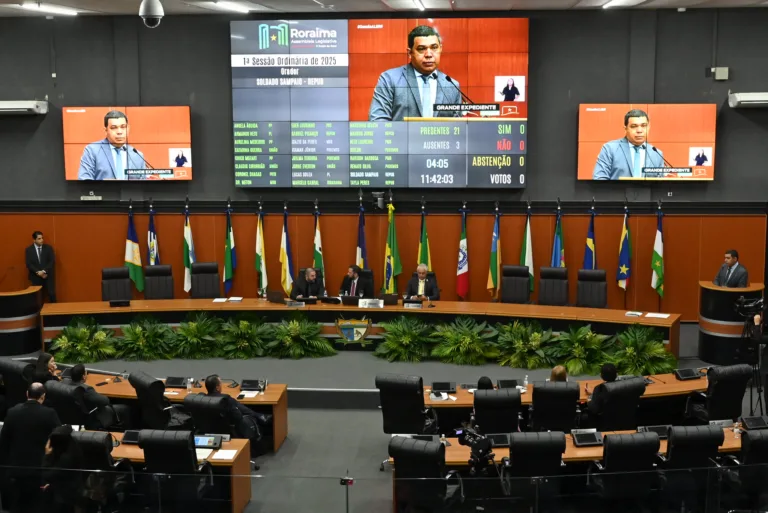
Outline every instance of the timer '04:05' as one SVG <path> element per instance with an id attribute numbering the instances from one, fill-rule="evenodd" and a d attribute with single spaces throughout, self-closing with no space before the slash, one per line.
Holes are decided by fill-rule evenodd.
<path id="1" fill-rule="evenodd" d="M 421 174 L 420 176 L 422 184 L 454 184 L 454 175 L 450 174 Z"/>

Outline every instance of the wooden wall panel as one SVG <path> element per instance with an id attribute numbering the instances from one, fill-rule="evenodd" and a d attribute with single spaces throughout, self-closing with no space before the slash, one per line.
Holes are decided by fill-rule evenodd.
<path id="1" fill-rule="evenodd" d="M 0 254 L 0 291 L 20 289 L 27 285 L 23 249 L 31 243 L 31 233 L 40 228 L 47 242 L 55 247 L 58 297 L 62 301 L 87 301 L 100 299 L 101 268 L 122 265 L 127 221 L 126 214 L 0 214 L 0 236 L 8 248 Z M 727 249 L 739 249 L 742 263 L 750 270 L 750 282 L 764 282 L 766 216 L 719 216 L 671 215 L 664 218 L 665 250 L 665 297 L 661 302 L 661 311 L 682 313 L 684 320 L 695 320 L 698 309 L 698 280 L 713 278 Z M 651 286 L 650 264 L 656 225 L 655 215 L 631 216 L 633 256 L 630 284 L 626 295 L 616 284 L 619 239 L 623 215 L 598 215 L 595 228 L 598 266 L 608 272 L 608 307 L 658 311 L 660 301 Z M 328 214 L 321 217 L 328 291 L 335 293 L 348 266 L 353 262 L 356 244 L 357 215 Z M 435 214 L 427 217 L 433 268 L 438 276 L 444 300 L 454 300 L 460 215 Z M 468 215 L 467 223 L 470 284 L 469 301 L 490 301 L 487 282 L 493 215 Z M 239 261 L 231 295 L 254 297 L 258 287 L 254 263 L 256 216 L 252 214 L 232 214 Z M 162 262 L 173 266 L 176 297 L 183 297 L 183 216 L 179 214 L 158 214 L 156 220 Z M 191 215 L 197 261 L 217 261 L 222 271 L 226 221 L 224 214 Z M 564 244 L 569 272 L 571 300 L 575 300 L 577 273 L 582 264 L 585 237 L 589 221 L 589 215 L 567 215 L 563 217 Z M 403 272 L 397 283 L 401 293 L 416 266 L 421 216 L 417 214 L 397 214 L 397 234 Z M 313 262 L 314 218 L 310 215 L 290 215 L 289 228 L 295 272 Z M 386 214 L 366 215 L 366 235 L 369 263 L 374 272 L 376 291 L 381 289 L 383 278 L 383 255 L 388 229 Z M 536 289 L 533 300 L 538 294 L 538 268 L 549 265 L 554 232 L 555 215 L 532 215 L 532 236 Z M 283 218 L 281 213 L 265 215 L 264 226 L 269 289 L 281 290 L 279 255 Z M 501 218 L 502 263 L 518 265 L 526 216 L 506 215 Z M 147 214 L 134 216 L 143 260 L 146 253 Z"/>

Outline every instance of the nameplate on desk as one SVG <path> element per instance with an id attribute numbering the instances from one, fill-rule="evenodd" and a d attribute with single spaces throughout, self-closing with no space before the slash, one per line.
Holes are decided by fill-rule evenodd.
<path id="1" fill-rule="evenodd" d="M 384 306 L 383 300 L 380 299 L 364 298 L 359 300 L 358 306 L 361 308 L 383 308 Z"/>
<path id="2" fill-rule="evenodd" d="M 404 302 L 403 306 L 407 309 L 422 309 L 424 305 L 420 302 Z"/>
<path id="3" fill-rule="evenodd" d="M 288 300 L 290 301 L 286 301 L 286 306 L 289 307 L 303 307 L 305 306 L 305 302 L 299 301 L 294 301 Z"/>

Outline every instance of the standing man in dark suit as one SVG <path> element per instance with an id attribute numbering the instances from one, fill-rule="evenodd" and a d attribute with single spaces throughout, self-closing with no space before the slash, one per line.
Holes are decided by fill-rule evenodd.
<path id="1" fill-rule="evenodd" d="M 739 256 L 737 250 L 728 250 L 725 254 L 724 262 L 714 280 L 714 284 L 723 287 L 740 288 L 747 287 L 749 282 L 747 269 L 738 262 Z"/>
<path id="2" fill-rule="evenodd" d="M 36 505 L 42 483 L 40 468 L 42 464 L 48 439 L 53 430 L 61 424 L 56 412 L 42 404 L 45 398 L 45 389 L 41 383 L 32 383 L 27 390 L 27 401 L 15 406 L 8 411 L 0 436 L 0 464 L 7 469 L 7 475 L 10 479 L 7 489 L 11 500 L 10 509 L 13 512 L 37 511 Z"/>
<path id="3" fill-rule="evenodd" d="M 112 405 L 109 398 L 97 392 L 94 387 L 90 386 L 86 382 L 88 374 L 83 364 L 78 364 L 72 367 L 69 379 L 61 380 L 64 384 L 75 387 L 79 387 L 83 389 L 83 398 L 86 408 L 90 411 L 96 409 L 97 411 L 95 415 L 101 429 L 107 429 L 113 426 L 119 425 L 124 428 L 129 428 L 130 406 L 122 404 Z"/>
<path id="4" fill-rule="evenodd" d="M 373 284 L 364 277 L 360 277 L 361 270 L 360 266 L 355 265 L 350 266 L 341 286 L 340 290 L 342 295 L 357 296 L 365 298 L 374 298 Z"/>
<path id="5" fill-rule="evenodd" d="M 313 298 L 321 297 L 326 295 L 323 283 L 317 279 L 317 271 L 313 268 L 307 268 L 305 271 L 304 280 L 298 281 L 294 284 L 291 294 L 292 299 Z"/>
<path id="6" fill-rule="evenodd" d="M 407 286 L 406 293 L 407 297 L 411 299 L 417 299 L 433 301 L 440 299 L 440 291 L 435 277 L 427 277 L 428 271 L 427 265 L 422 263 L 418 265 L 416 272 L 417 276 L 410 279 Z"/>
<path id="7" fill-rule="evenodd" d="M 603 382 L 595 387 L 590 396 L 587 403 L 589 414 L 594 418 L 602 414 L 603 409 L 605 402 L 605 387 Z M 605 383 L 615 382 L 618 374 L 614 364 L 609 363 L 602 365 L 601 372 L 601 377 Z M 590 395 L 588 383 L 585 387 L 586 393 Z"/>
<path id="8" fill-rule="evenodd" d="M 26 248 L 25 255 L 25 260 L 29 273 L 29 279 L 33 285 L 39 285 L 48 292 L 49 302 L 56 303 L 54 272 L 55 262 L 55 257 L 53 249 L 50 245 L 44 244 L 43 233 L 40 231 L 35 231 L 32 236 L 34 241 L 32 245 Z"/>

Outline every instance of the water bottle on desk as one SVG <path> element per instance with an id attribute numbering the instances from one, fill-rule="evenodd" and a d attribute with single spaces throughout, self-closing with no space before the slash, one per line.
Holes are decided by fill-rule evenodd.
<path id="1" fill-rule="evenodd" d="M 525 375 L 525 377 L 523 383 L 523 388 L 527 388 L 529 383 L 528 376 L 529 375 Z"/>
<path id="2" fill-rule="evenodd" d="M 193 389 L 193 378 L 188 378 L 187 381 L 187 387 L 186 385 L 187 392 L 188 394 L 192 393 Z"/>
<path id="3" fill-rule="evenodd" d="M 741 431 L 740 426 L 741 428 L 740 422 L 734 422 L 733 429 L 734 440 L 735 439 L 740 439 L 741 437 Z"/>

